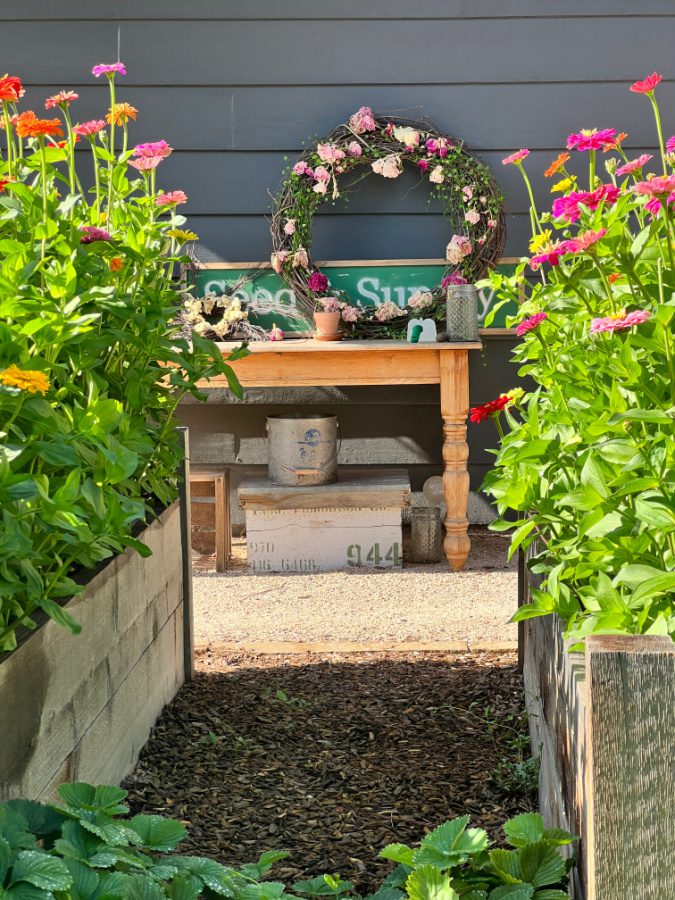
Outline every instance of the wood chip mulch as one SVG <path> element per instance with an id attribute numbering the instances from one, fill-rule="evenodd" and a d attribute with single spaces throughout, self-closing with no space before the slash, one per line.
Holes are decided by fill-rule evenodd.
<path id="1" fill-rule="evenodd" d="M 467 812 L 497 840 L 502 820 L 532 807 L 534 797 L 509 795 L 490 777 L 502 759 L 517 761 L 510 724 L 523 712 L 523 690 L 513 654 L 379 653 L 259 657 L 244 654 L 203 658 L 197 680 L 185 686 L 161 717 L 133 775 L 126 782 L 133 811 L 159 813 L 183 820 L 191 832 L 183 852 L 203 854 L 233 866 L 254 860 L 265 849 L 287 849 L 291 855 L 276 866 L 272 877 L 288 882 L 326 872 L 338 872 L 363 891 L 374 889 L 391 869 L 391 863 L 376 860 L 378 851 L 390 841 L 415 842 L 439 823 Z"/>

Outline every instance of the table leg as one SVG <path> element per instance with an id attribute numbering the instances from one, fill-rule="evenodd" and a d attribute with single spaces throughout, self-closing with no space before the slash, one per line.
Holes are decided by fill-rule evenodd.
<path id="1" fill-rule="evenodd" d="M 440 386 L 444 441 L 443 446 L 444 473 L 443 478 L 446 507 L 444 550 L 448 561 L 454 571 L 462 571 L 467 559 L 471 544 L 468 535 L 467 507 L 469 491 L 468 456 L 469 452 L 466 440 L 466 420 L 469 402 L 468 381 L 468 351 L 459 350 L 455 352 L 440 352 Z"/>

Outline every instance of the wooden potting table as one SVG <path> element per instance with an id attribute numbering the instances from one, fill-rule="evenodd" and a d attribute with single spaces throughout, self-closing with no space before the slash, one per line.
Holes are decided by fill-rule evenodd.
<path id="1" fill-rule="evenodd" d="M 380 340 L 327 342 L 301 338 L 275 342 L 253 342 L 249 345 L 250 355 L 230 363 L 243 387 L 395 385 L 410 384 L 440 384 L 440 409 L 443 422 L 444 489 L 446 508 L 444 549 L 450 566 L 457 572 L 464 567 L 470 550 L 467 513 L 469 486 L 466 422 L 469 400 L 468 351 L 482 349 L 480 342 L 413 344 L 397 340 Z M 227 387 L 227 380 L 221 376 L 202 383 L 202 387 Z M 239 345 L 236 341 L 218 344 L 225 357 Z"/>

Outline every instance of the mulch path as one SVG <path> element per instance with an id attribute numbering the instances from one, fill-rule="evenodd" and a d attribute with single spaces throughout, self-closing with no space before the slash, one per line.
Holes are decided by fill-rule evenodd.
<path id="1" fill-rule="evenodd" d="M 204 657 L 196 681 L 184 687 L 159 720 L 135 772 L 126 782 L 133 811 L 155 812 L 184 820 L 191 834 L 184 851 L 206 855 L 232 865 L 252 861 L 265 849 L 287 849 L 291 855 L 275 867 L 272 877 L 289 882 L 325 872 L 339 873 L 365 891 L 375 888 L 391 869 L 391 863 L 376 860 L 378 851 L 389 842 L 416 842 L 435 825 L 466 812 L 497 839 L 502 820 L 532 807 L 533 797 L 511 795 L 491 776 L 502 759 L 517 761 L 511 727 L 524 708 L 522 681 L 516 670 L 514 654 L 381 653 L 259 657 L 243 654 Z"/>

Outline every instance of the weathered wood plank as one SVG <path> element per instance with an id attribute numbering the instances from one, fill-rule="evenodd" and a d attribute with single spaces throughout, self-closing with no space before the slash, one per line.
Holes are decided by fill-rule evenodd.
<path id="1" fill-rule="evenodd" d="M 398 469 L 386 470 L 367 468 L 339 472 L 337 482 L 325 485 L 308 487 L 283 486 L 272 484 L 264 474 L 248 476 L 239 486 L 238 497 L 240 506 L 245 509 L 314 509 L 359 507 L 375 509 L 403 506 L 409 503 L 411 491 L 407 471 Z"/>
<path id="2" fill-rule="evenodd" d="M 591 767 L 587 768 L 587 795 L 590 807 L 588 829 L 586 836 L 588 864 L 587 888 L 589 900 L 615 900 L 620 897 L 642 900 L 675 896 L 675 872 L 673 868 L 673 851 L 675 847 L 675 772 L 674 764 L 675 736 L 675 646 L 669 637 L 612 635 L 589 637 L 586 644 L 586 673 L 588 716 L 588 748 Z"/>

